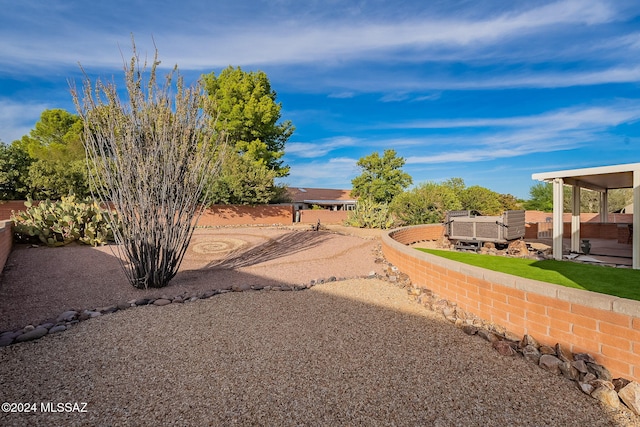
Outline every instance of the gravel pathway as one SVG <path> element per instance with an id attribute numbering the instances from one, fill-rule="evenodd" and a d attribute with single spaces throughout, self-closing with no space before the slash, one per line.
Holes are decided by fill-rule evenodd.
<path id="1" fill-rule="evenodd" d="M 332 276 L 339 278 L 355 278 L 365 276 L 371 272 L 382 273 L 381 264 L 375 263 L 375 252 L 380 243 L 376 239 L 340 234 L 349 230 L 312 232 L 307 228 L 242 227 L 209 229 L 197 229 L 176 277 L 165 288 L 143 290 L 135 289 L 128 283 L 118 260 L 110 247 L 91 248 L 84 245 L 72 245 L 57 248 L 16 246 L 0 278 L 0 332 L 51 321 L 66 310 L 82 310 L 108 306 L 140 298 L 157 298 L 164 295 L 171 297 L 185 293 L 190 294 L 201 291 L 230 288 L 234 285 L 297 285 Z"/>
<path id="2" fill-rule="evenodd" d="M 200 425 L 331 426 L 342 425 L 471 426 L 613 426 L 626 424 L 620 416 L 601 408 L 595 400 L 583 394 L 570 382 L 517 358 L 500 357 L 482 338 L 468 336 L 407 298 L 406 291 L 376 279 L 357 279 L 318 285 L 307 291 L 229 293 L 190 303 L 140 307 L 85 321 L 63 333 L 52 335 L 37 341 L 0 348 L 0 402 L 40 402 L 86 402 L 86 413 L 0 413 L 0 425 Z"/>

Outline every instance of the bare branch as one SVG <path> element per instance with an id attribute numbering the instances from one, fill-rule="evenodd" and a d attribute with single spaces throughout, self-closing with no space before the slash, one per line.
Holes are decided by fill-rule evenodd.
<path id="1" fill-rule="evenodd" d="M 220 153 L 225 144 L 223 135 L 215 131 L 205 107 L 209 101 L 199 84 L 186 88 L 176 66 L 160 87 L 157 79 L 158 53 L 156 49 L 152 64 L 148 68 L 146 60 L 142 65 L 134 43 L 130 63 L 124 63 L 125 83 L 128 98 L 125 102 L 120 99 L 115 84 L 98 80 L 93 84 L 85 73 L 81 95 L 72 85 L 72 96 L 78 112 L 84 121 L 84 140 L 92 187 L 101 201 L 113 205 L 123 226 L 114 228 L 115 241 L 127 262 L 122 265 L 131 284 L 136 288 L 163 287 L 174 277 L 183 258 L 196 224 L 207 200 L 207 180 L 219 170 Z"/>

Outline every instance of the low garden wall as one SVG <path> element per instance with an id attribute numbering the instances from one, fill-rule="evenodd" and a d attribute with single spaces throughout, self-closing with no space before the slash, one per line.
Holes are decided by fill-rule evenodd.
<path id="1" fill-rule="evenodd" d="M 214 205 L 206 209 L 198 221 L 198 225 L 207 227 L 216 226 L 243 225 L 271 225 L 275 224 L 290 225 L 296 220 L 296 216 L 293 205 L 287 204 L 279 205 L 259 205 L 255 206 L 237 205 Z M 309 224 L 316 224 L 319 219 L 322 224 L 341 224 L 347 219 L 348 211 L 314 210 L 300 210 L 298 215 L 299 222 Z M 9 220 L 13 211 L 25 210 L 24 201 L 2 201 L 0 205 L 0 220 Z M 34 200 L 34 204 L 39 203 Z"/>
<path id="2" fill-rule="evenodd" d="M 235 205 L 214 205 L 206 209 L 198 221 L 198 226 L 216 226 L 239 225 L 271 225 L 276 224 L 287 225 L 291 225 L 293 221 L 293 205 L 259 205 L 255 206 Z"/>
<path id="3" fill-rule="evenodd" d="M 12 226 L 13 225 L 12 221 L 4 220 L 6 221 L 0 221 L 0 272 L 3 270 L 12 248 L 13 239 Z"/>
<path id="4" fill-rule="evenodd" d="M 7 201 L 0 201 L 0 221 L 9 220 L 11 217 L 13 211 L 22 211 L 26 210 L 24 203 L 24 201 L 20 200 L 11 200 Z M 34 202 L 35 205 L 40 202 Z"/>
<path id="5" fill-rule="evenodd" d="M 588 222 L 582 222 L 580 225 L 580 238 L 609 239 L 621 241 L 622 238 L 626 242 L 628 227 L 627 223 L 610 223 Z M 538 239 L 538 230 L 547 230 L 549 233 L 548 238 L 552 237 L 550 223 L 527 223 L 525 226 L 525 239 Z M 564 222 L 563 225 L 563 235 L 567 237 L 571 236 L 571 223 Z"/>
<path id="6" fill-rule="evenodd" d="M 309 224 L 316 224 L 320 220 L 321 224 L 342 224 L 346 220 L 348 215 L 348 211 L 344 210 L 340 211 L 322 210 L 318 209 L 310 209 L 308 210 L 299 210 L 299 222 Z"/>
<path id="7" fill-rule="evenodd" d="M 502 326 L 511 332 L 521 336 L 528 333 L 542 344 L 553 345 L 560 343 L 574 353 L 588 352 L 601 364 L 606 366 L 614 376 L 640 381 L 640 367 L 638 363 L 640 351 L 640 302 L 592 292 L 569 288 L 492 271 L 449 260 L 419 251 L 406 245 L 419 241 L 438 239 L 442 232 L 442 225 L 423 225 L 392 230 L 382 234 L 382 250 L 387 260 L 409 276 L 414 286 L 429 289 L 443 298 L 456 303 L 458 307 L 483 319 Z"/>

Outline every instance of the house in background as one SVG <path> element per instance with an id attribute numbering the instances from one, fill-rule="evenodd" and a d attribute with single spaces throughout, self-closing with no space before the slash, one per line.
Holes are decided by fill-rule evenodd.
<path id="1" fill-rule="evenodd" d="M 317 208 L 334 211 L 341 211 L 354 210 L 356 205 L 356 199 L 351 196 L 350 190 L 330 189 L 312 188 L 288 187 L 287 190 L 296 211 L 301 210 L 305 210 Z"/>

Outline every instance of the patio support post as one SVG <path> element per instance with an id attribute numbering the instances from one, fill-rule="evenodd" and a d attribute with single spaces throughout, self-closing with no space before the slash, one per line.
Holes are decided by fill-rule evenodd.
<path id="1" fill-rule="evenodd" d="M 603 223 L 608 223 L 608 190 L 604 190 L 599 193 L 600 195 L 600 205 L 599 209 L 600 217 L 600 222 Z"/>
<path id="2" fill-rule="evenodd" d="M 563 242 L 563 178 L 555 178 L 553 181 L 553 240 L 552 247 L 554 260 L 562 260 L 563 252 L 562 254 Z M 640 184 L 637 191 L 640 193 Z M 640 173 L 639 178 L 640 180 Z"/>
<path id="3" fill-rule="evenodd" d="M 572 189 L 572 205 L 571 228 L 571 251 L 576 253 L 580 252 L 580 187 L 573 184 Z"/>
<path id="4" fill-rule="evenodd" d="M 640 170 L 633 170 L 633 225 L 632 248 L 632 269 L 640 269 L 640 196 Z"/>

